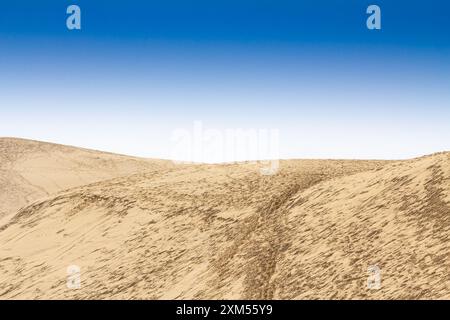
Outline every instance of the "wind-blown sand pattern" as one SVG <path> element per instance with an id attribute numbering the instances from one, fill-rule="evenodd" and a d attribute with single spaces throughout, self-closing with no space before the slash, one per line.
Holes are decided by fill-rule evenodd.
<path id="1" fill-rule="evenodd" d="M 127 175 L 145 170 L 158 170 L 163 167 L 171 166 L 171 162 L 167 161 L 142 159 L 96 151 L 28 140 L 9 138 L 0 138 L 0 225 L 12 214 L 16 213 L 18 209 L 38 199 L 63 190 L 99 181 Z"/>
<path id="2" fill-rule="evenodd" d="M 279 173 L 271 176 L 260 175 L 260 165 L 249 163 L 214 165 L 173 165 L 169 162 L 139 159 L 43 143 L 7 139 L 0 142 L 2 152 L 0 181 L 2 212 L 15 215 L 0 227 L 0 299 L 329 299 L 450 299 L 450 153 L 442 153 L 405 161 L 310 160 L 281 160 Z M 70 264 L 81 267 L 81 289 L 68 289 L 66 269 Z M 367 267 L 377 264 L 381 270 L 381 289 L 367 289 Z"/>

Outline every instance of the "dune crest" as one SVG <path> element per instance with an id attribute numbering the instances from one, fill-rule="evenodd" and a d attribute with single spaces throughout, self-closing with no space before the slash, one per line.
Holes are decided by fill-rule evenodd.
<path id="1" fill-rule="evenodd" d="M 40 198 L 45 197 L 63 190 L 99 181 L 127 175 L 145 170 L 158 170 L 172 164 L 168 161 L 142 159 L 74 147 L 15 138 L 0 138 L 0 222 L 13 214 L 19 209 Z"/>
<path id="2" fill-rule="evenodd" d="M 9 299 L 298 299 L 311 298 L 322 299 L 387 298 L 391 299 L 450 298 L 450 248 L 450 153 L 441 153 L 430 156 L 406 161 L 281 160 L 279 173 L 272 176 L 261 175 L 258 166 L 250 163 L 221 165 L 167 166 L 92 183 L 57 192 L 21 209 L 0 231 L 0 299 Z M 368 267 L 378 265 L 382 274 L 380 290 L 367 289 Z M 81 271 L 81 285 L 79 289 L 67 288 L 67 266 L 77 265 Z"/>

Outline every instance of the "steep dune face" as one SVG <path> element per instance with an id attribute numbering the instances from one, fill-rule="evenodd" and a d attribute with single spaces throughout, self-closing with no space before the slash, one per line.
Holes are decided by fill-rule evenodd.
<path id="1" fill-rule="evenodd" d="M 0 226 L 2 217 L 13 214 L 20 208 L 38 199 L 63 190 L 102 180 L 109 179 L 147 170 L 158 170 L 171 164 L 167 161 L 155 160 L 147 160 L 66 146 L 27 140 L 11 138 L 0 138 Z"/>
<path id="2" fill-rule="evenodd" d="M 450 154 L 443 153 L 408 161 L 383 162 L 367 161 L 295 160 L 281 162 L 279 172 L 272 176 L 261 175 L 257 164 L 177 166 L 98 182 L 64 191 L 36 202 L 18 212 L 11 221 L 0 229 L 0 299 L 18 298 L 181 299 L 194 298 L 277 299 L 330 298 L 450 298 L 450 238 Z M 368 268 L 374 264 L 381 270 L 381 284 L 378 290 L 367 289 Z M 80 267 L 81 285 L 79 289 L 67 288 L 67 268 L 72 265 Z"/>
<path id="3" fill-rule="evenodd" d="M 265 247 L 278 246 L 269 236 L 282 235 L 278 229 L 282 217 L 271 218 L 271 213 L 277 211 L 291 196 L 323 180 L 380 167 L 383 162 L 351 161 L 290 161 L 282 162 L 280 172 L 273 176 L 261 176 L 258 166 L 250 164 L 205 166 L 201 165 L 150 172 L 93 184 L 64 192 L 21 210 L 0 233 L 0 298 L 241 298 L 257 298 L 259 293 L 254 287 L 255 265 L 265 261 Z M 66 269 L 71 265 L 80 266 L 82 286 L 79 290 L 68 289 Z"/>

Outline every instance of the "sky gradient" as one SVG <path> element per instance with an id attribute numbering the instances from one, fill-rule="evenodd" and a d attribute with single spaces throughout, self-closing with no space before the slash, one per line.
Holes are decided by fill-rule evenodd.
<path id="1" fill-rule="evenodd" d="M 136 1 L 55 1 L 3 2 L 0 9 L 0 135 L 36 139 L 146 157 L 171 158 L 173 131 L 179 129 L 193 130 L 194 122 L 200 120 L 205 128 L 223 130 L 230 128 L 279 129 L 279 154 L 281 158 L 369 158 L 392 159 L 407 158 L 450 149 L 450 3 L 446 1 L 360 1 L 355 0 L 301 1 L 218 1 Z M 73 3 L 79 5 L 82 12 L 82 30 L 66 29 L 66 8 Z M 382 30 L 366 29 L 366 7 L 376 3 L 382 11 Z"/>

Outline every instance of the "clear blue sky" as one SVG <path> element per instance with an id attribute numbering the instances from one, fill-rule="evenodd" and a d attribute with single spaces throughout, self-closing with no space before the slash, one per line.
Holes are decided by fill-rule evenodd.
<path id="1" fill-rule="evenodd" d="M 41 1 L 9 1 L 0 5 L 0 136 L 15 136 L 62 143 L 142 156 L 169 157 L 171 133 L 178 128 L 192 129 L 193 121 L 200 120 L 206 128 L 271 128 L 280 130 L 280 156 L 284 158 L 404 158 L 450 149 L 450 3 L 446 1 L 365 1 L 357 0 L 297 1 L 231 0 L 151 1 L 45 0 Z M 82 11 L 82 31 L 69 31 L 66 27 L 66 8 L 71 4 L 78 4 Z M 366 7 L 371 4 L 380 5 L 382 13 L 382 30 L 371 31 L 366 28 Z"/>

